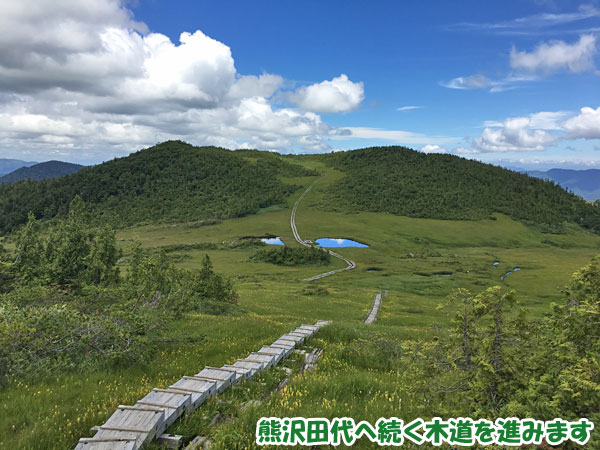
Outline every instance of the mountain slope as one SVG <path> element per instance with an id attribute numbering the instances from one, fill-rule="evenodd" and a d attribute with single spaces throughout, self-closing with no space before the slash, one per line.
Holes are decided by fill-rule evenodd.
<path id="1" fill-rule="evenodd" d="M 59 161 L 49 161 L 26 167 L 22 167 L 1 177 L 0 178 L 0 184 L 14 183 L 24 179 L 40 180 L 59 177 L 71 174 L 76 172 L 85 166 Z"/>
<path id="2" fill-rule="evenodd" d="M 576 194 L 589 201 L 594 201 L 600 199 L 600 169 L 575 170 L 569 169 L 559 169 L 555 168 L 545 172 L 541 171 L 527 171 L 528 174 L 537 178 L 545 179 L 549 179 L 559 184 L 566 189 L 570 190 Z"/>
<path id="3" fill-rule="evenodd" d="M 37 164 L 36 162 L 18 160 L 16 159 L 10 159 L 0 158 L 0 176 L 7 174 L 16 170 L 22 167 L 28 167 Z"/>
<path id="4" fill-rule="evenodd" d="M 267 152 L 237 152 L 211 147 L 195 147 L 179 141 L 169 141 L 139 152 L 92 167 L 86 167 L 74 174 L 59 178 L 39 181 L 26 181 L 12 185 L 0 186 L 0 232 L 8 232 L 25 222 L 29 211 L 33 211 L 36 217 L 48 219 L 65 213 L 69 203 L 78 193 L 93 212 L 98 221 L 107 221 L 116 226 L 126 226 L 145 222 L 184 221 L 231 218 L 255 212 L 261 208 L 280 203 L 299 187 L 281 182 L 278 176 L 304 176 L 317 174 L 301 167 L 282 161 L 278 155 Z"/>
<path id="5" fill-rule="evenodd" d="M 493 213 L 502 213 L 516 220 L 540 226 L 548 231 L 557 230 L 561 223 L 568 222 L 580 225 L 596 232 L 600 232 L 600 208 L 593 206 L 551 182 L 534 178 L 498 167 L 450 155 L 434 154 L 429 155 L 401 147 L 386 147 L 344 152 L 324 156 L 325 160 L 333 167 L 346 173 L 345 177 L 330 187 L 325 198 L 326 207 L 342 211 L 362 211 L 383 212 L 414 217 L 445 219 L 461 219 L 474 220 L 492 217 Z"/>

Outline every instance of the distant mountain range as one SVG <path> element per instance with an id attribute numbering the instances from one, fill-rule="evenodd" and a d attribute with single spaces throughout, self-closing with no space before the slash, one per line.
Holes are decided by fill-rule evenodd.
<path id="1" fill-rule="evenodd" d="M 58 161 L 47 161 L 49 162 L 37 163 L 33 163 L 33 165 L 21 167 L 5 175 L 0 177 L 0 184 L 8 184 L 17 182 L 25 179 L 40 180 L 59 177 L 77 172 L 84 166 L 80 165 Z"/>
<path id="2" fill-rule="evenodd" d="M 16 170 L 22 167 L 28 167 L 37 164 L 36 162 L 18 160 L 16 159 L 8 159 L 0 158 L 0 176 L 7 174 Z"/>
<path id="3" fill-rule="evenodd" d="M 555 168 L 547 171 L 527 171 L 526 173 L 534 177 L 544 179 L 548 179 L 560 184 L 563 188 L 567 189 L 589 201 L 594 201 L 600 199 L 600 169 L 575 170 L 569 169 L 559 169 Z"/>

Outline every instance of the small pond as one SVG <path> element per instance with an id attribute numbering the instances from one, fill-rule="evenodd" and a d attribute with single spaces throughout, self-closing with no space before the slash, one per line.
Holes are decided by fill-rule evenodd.
<path id="1" fill-rule="evenodd" d="M 280 237 L 275 237 L 273 238 L 261 238 L 261 241 L 267 244 L 268 245 L 285 245 L 283 241 L 281 241 Z"/>
<path id="2" fill-rule="evenodd" d="M 501 281 L 503 281 L 505 277 L 511 274 L 520 270 L 521 270 L 518 266 L 511 271 L 506 272 L 504 276 L 503 274 L 500 278 Z"/>
<path id="3" fill-rule="evenodd" d="M 322 238 L 315 241 L 319 246 L 324 247 L 357 247 L 366 248 L 369 246 L 349 239 Z"/>

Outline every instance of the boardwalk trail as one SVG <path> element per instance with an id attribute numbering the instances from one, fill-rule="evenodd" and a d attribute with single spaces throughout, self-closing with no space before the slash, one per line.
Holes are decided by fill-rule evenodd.
<path id="1" fill-rule="evenodd" d="M 308 247 L 313 246 L 311 242 L 306 240 L 303 240 L 298 233 L 295 221 L 297 209 L 301 201 L 317 182 L 319 181 L 324 177 L 321 177 L 316 180 L 310 185 L 308 187 L 296 201 L 292 210 L 290 221 L 291 227 L 295 240 L 301 245 Z M 356 266 L 355 262 L 342 256 L 331 250 L 327 250 L 329 254 L 344 261 L 347 265 L 345 268 L 338 269 L 307 278 L 302 281 L 312 281 L 326 277 L 344 271 L 354 269 Z"/>
<path id="2" fill-rule="evenodd" d="M 166 389 L 154 389 L 132 406 L 120 405 L 104 425 L 94 428 L 95 436 L 91 438 L 81 438 L 75 450 L 137 450 L 147 443 L 155 439 L 168 444 L 173 444 L 176 449 L 183 437 L 164 434 L 165 430 L 186 412 L 195 411 L 207 398 L 217 395 L 236 383 L 252 377 L 261 371 L 276 364 L 291 354 L 296 345 L 311 337 L 321 327 L 330 323 L 329 321 L 319 321 L 314 325 L 303 325 L 284 335 L 271 344 L 230 365 L 225 365 L 220 368 L 206 367 L 193 376 L 185 376 Z"/>
<path id="3" fill-rule="evenodd" d="M 382 295 L 383 295 L 381 291 L 376 294 L 370 311 L 366 319 L 365 320 L 365 324 L 369 324 L 369 325 L 374 323 L 377 317 L 378 312 L 381 305 Z"/>

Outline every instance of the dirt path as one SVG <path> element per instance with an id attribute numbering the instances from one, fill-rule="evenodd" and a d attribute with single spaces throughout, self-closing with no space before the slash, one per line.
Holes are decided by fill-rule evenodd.
<path id="1" fill-rule="evenodd" d="M 308 187 L 296 201 L 292 210 L 290 221 L 291 227 L 295 240 L 301 245 L 308 247 L 314 246 L 312 242 L 307 240 L 303 240 L 298 233 L 295 221 L 297 209 L 301 201 L 317 182 L 321 180 L 324 177 L 320 177 L 311 184 Z M 347 266 L 343 268 L 334 270 L 311 277 L 302 281 L 312 281 L 332 275 L 343 271 L 355 269 L 356 265 L 355 262 L 342 256 L 331 250 L 327 250 L 329 254 L 346 262 Z"/>

